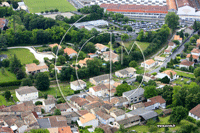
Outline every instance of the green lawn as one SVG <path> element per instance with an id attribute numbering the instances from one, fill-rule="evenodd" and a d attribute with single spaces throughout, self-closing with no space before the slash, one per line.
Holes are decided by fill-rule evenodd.
<path id="1" fill-rule="evenodd" d="M 39 91 L 43 94 L 46 94 L 44 93 L 55 96 L 56 98 L 56 94 L 59 98 L 61 95 L 61 94 L 58 87 L 50 87 L 49 90 L 43 91 Z M 71 94 L 74 94 L 74 91 L 70 89 L 70 87 L 68 84 L 67 86 L 65 85 L 62 86 L 61 84 L 60 87 L 65 97 L 66 96 L 67 96 Z"/>
<path id="2" fill-rule="evenodd" d="M 34 55 L 27 49 L 23 48 L 17 48 L 15 49 L 9 49 L 6 51 L 1 51 L 1 54 L 5 54 L 9 57 L 7 58 L 11 58 L 15 53 L 16 55 L 20 60 L 22 64 L 29 64 L 34 62 L 32 61 L 36 59 Z"/>
<path id="3" fill-rule="evenodd" d="M 141 126 L 139 125 L 135 126 L 134 126 L 128 129 L 133 130 L 134 130 L 138 132 L 139 133 L 148 132 L 149 128 L 148 130 L 148 126 L 144 125 Z M 184 120 L 183 120 L 180 122 L 181 123 L 175 126 L 177 127 L 169 128 L 169 131 L 174 131 L 180 128 L 181 126 L 189 124 L 193 124 L 191 122 Z M 160 121 L 155 124 L 157 125 L 166 124 L 170 124 L 168 121 L 170 117 L 171 116 L 166 116 L 168 117 L 159 117 Z M 164 132 L 164 128 L 158 128 L 158 129 L 157 133 Z"/>
<path id="4" fill-rule="evenodd" d="M 47 0 L 49 1 L 45 0 L 24 0 L 25 4 L 27 5 L 30 12 L 33 13 L 40 13 L 42 11 L 48 10 L 48 11 L 52 9 L 55 10 L 53 9 L 57 9 L 61 12 L 75 11 L 77 9 L 66 0 Z"/>
<path id="5" fill-rule="evenodd" d="M 5 69 L 5 74 L 1 74 L 3 73 L 0 71 L 0 83 L 7 82 L 16 81 L 17 79 L 15 74 L 10 72 L 11 71 L 9 71 Z"/>
<path id="6" fill-rule="evenodd" d="M 182 78 L 180 78 L 178 79 L 173 81 L 173 83 L 175 83 L 177 84 L 184 85 L 188 83 L 186 82 L 190 80 L 186 78 L 183 78 L 183 81 L 182 79 L 181 81 Z"/>
<path id="7" fill-rule="evenodd" d="M 142 67 L 137 67 L 136 69 L 136 73 L 139 74 L 143 74 L 144 72 L 144 68 Z"/>
<path id="8" fill-rule="evenodd" d="M 143 42 L 135 41 L 139 46 L 142 50 L 143 51 L 148 47 L 150 43 L 146 42 Z M 124 42 L 125 47 L 127 47 L 127 48 L 131 46 L 129 45 L 133 45 L 134 41 L 133 39 L 132 41 Z"/>
<path id="9" fill-rule="evenodd" d="M 16 104 L 10 99 L 7 101 L 6 101 L 4 96 L 0 95 L 0 106 L 3 105 L 8 106 Z"/>
<path id="10" fill-rule="evenodd" d="M 178 75 L 185 76 L 183 77 L 195 78 L 194 74 L 188 73 L 186 72 L 173 69 L 173 72 L 174 70 L 177 74 Z M 169 68 L 165 69 L 168 70 L 172 70 Z"/>

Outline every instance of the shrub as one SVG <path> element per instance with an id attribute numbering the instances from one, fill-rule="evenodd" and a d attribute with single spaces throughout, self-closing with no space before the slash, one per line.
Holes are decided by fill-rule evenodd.
<path id="1" fill-rule="evenodd" d="M 35 102 L 36 107 L 38 105 L 42 105 L 42 102 L 40 101 L 36 101 L 38 102 Z"/>
<path id="2" fill-rule="evenodd" d="M 0 83 L 0 87 L 14 86 L 19 86 L 21 84 L 21 80 L 15 80 L 17 81 L 13 81 Z"/>
<path id="3" fill-rule="evenodd" d="M 199 128 L 200 126 L 200 120 L 198 120 L 197 122 L 196 120 L 196 124 Z"/>
<path id="4" fill-rule="evenodd" d="M 46 10 L 45 13 L 48 13 L 50 11 Z"/>
<path id="5" fill-rule="evenodd" d="M 34 61 L 33 59 L 33 63 L 37 64 L 38 66 L 40 64 L 39 60 L 35 59 Z"/>
<path id="6" fill-rule="evenodd" d="M 186 120 L 187 120 L 193 123 L 196 123 L 196 119 L 193 118 L 189 116 L 187 116 Z"/>
<path id="7" fill-rule="evenodd" d="M 157 75 L 157 72 L 155 72 L 150 75 L 155 75 L 153 76 Z"/>

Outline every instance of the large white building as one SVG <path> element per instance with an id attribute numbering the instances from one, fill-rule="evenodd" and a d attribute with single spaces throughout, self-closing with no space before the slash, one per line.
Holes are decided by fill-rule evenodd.
<path id="1" fill-rule="evenodd" d="M 85 84 L 87 83 L 82 80 L 75 80 L 77 81 L 70 82 L 70 88 L 75 91 L 84 89 L 84 87 L 85 89 L 87 85 Z"/>
<path id="2" fill-rule="evenodd" d="M 16 96 L 17 97 L 19 101 L 28 101 L 33 100 L 38 98 L 38 90 L 33 86 L 28 87 L 30 86 L 22 86 L 24 87 L 20 87 L 20 88 L 15 90 Z"/>

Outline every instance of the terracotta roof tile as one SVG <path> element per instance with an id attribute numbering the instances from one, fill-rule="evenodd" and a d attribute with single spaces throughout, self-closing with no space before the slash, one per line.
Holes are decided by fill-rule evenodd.
<path id="1" fill-rule="evenodd" d="M 195 55 L 192 55 L 192 58 L 195 59 L 199 59 L 199 56 Z M 187 58 L 190 58 L 191 54 L 189 54 L 185 57 Z"/>
<path id="2" fill-rule="evenodd" d="M 70 126 L 66 126 L 68 127 L 59 127 L 58 129 L 58 133 L 72 133 Z"/>
<path id="3" fill-rule="evenodd" d="M 42 66 L 39 66 L 34 63 L 30 63 L 32 64 L 26 64 L 26 68 L 28 72 L 36 71 L 39 70 L 44 69 L 48 69 L 48 66 L 46 64 Z"/>
<path id="4" fill-rule="evenodd" d="M 161 73 L 163 73 L 167 74 L 169 77 L 171 74 L 172 72 L 172 75 L 178 74 L 174 71 L 172 70 L 166 70 Z"/>
<path id="5" fill-rule="evenodd" d="M 77 54 L 77 52 L 71 48 L 65 48 L 64 51 L 64 53 L 68 54 L 66 55 L 71 55 L 73 53 Z"/>
<path id="6" fill-rule="evenodd" d="M 79 117 L 80 120 L 82 124 L 90 121 L 96 119 L 96 116 L 94 114 L 88 113 L 86 114 L 81 117 Z"/>
<path id="7" fill-rule="evenodd" d="M 200 119 L 200 104 L 199 104 L 188 112 L 192 113 L 194 115 L 199 117 Z"/>
<path id="8" fill-rule="evenodd" d="M 148 99 L 152 101 L 148 102 L 146 102 L 144 103 L 145 107 L 153 105 L 156 103 L 158 103 L 162 104 L 167 102 L 161 97 L 163 96 L 156 96 Z"/>
<path id="9" fill-rule="evenodd" d="M 195 63 L 187 60 L 184 60 L 179 64 L 183 65 L 190 66 L 194 64 Z"/>
<path id="10" fill-rule="evenodd" d="M 179 35 L 175 35 L 174 38 L 174 40 L 178 40 L 182 41 L 182 37 L 181 39 Z"/>
<path id="11" fill-rule="evenodd" d="M 54 46 L 58 46 L 59 49 L 63 48 L 62 47 L 56 43 L 52 44 L 50 44 L 49 47 L 53 48 Z"/>
<path id="12" fill-rule="evenodd" d="M 146 60 L 145 63 L 145 64 L 150 65 L 156 62 L 152 59 L 148 59 L 150 60 Z"/>

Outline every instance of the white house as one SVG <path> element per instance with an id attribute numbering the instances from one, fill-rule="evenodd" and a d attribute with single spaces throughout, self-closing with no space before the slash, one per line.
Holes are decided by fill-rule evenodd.
<path id="1" fill-rule="evenodd" d="M 146 61 L 141 63 L 141 66 L 146 68 L 147 69 L 148 69 L 156 65 L 158 63 L 152 59 L 148 59 L 150 60 L 146 60 Z"/>
<path id="2" fill-rule="evenodd" d="M 108 89 L 106 85 L 104 84 L 99 84 L 101 85 L 94 86 L 89 88 L 89 92 L 93 93 L 92 94 L 92 95 L 100 97 L 103 96 L 105 96 L 107 92 L 107 88 Z"/>
<path id="3" fill-rule="evenodd" d="M 78 125 L 83 127 L 87 126 L 91 126 L 91 124 L 93 128 L 97 127 L 98 125 L 98 120 L 97 120 L 95 115 L 91 113 L 86 113 L 88 114 L 83 115 L 80 117 L 79 118 L 78 122 L 77 120 Z"/>
<path id="4" fill-rule="evenodd" d="M 144 89 L 142 88 L 136 88 L 138 89 L 131 90 L 123 93 L 122 96 L 126 98 L 127 100 L 128 98 L 129 103 L 136 103 L 140 102 L 144 100 L 144 95 L 143 97 L 144 93 Z"/>
<path id="5" fill-rule="evenodd" d="M 107 52 L 103 52 L 102 57 L 105 61 L 110 61 L 110 59 L 113 63 L 119 61 L 119 55 L 111 51 L 112 52 L 109 51 L 105 51 Z"/>
<path id="6" fill-rule="evenodd" d="M 15 90 L 16 96 L 17 97 L 19 101 L 28 101 L 33 100 L 38 98 L 38 90 L 33 86 L 28 87 L 30 86 L 24 86 L 22 87 L 18 87 L 20 88 Z"/>
<path id="7" fill-rule="evenodd" d="M 190 66 L 194 67 L 194 62 L 188 61 L 189 60 L 184 60 L 180 63 L 179 68 L 183 68 L 182 67 L 189 69 Z"/>
<path id="8" fill-rule="evenodd" d="M 88 55 L 91 59 L 92 58 L 98 57 L 98 55 L 94 53 L 88 53 Z"/>
<path id="9" fill-rule="evenodd" d="M 174 42 L 169 42 L 168 47 L 171 47 L 173 50 L 176 46 L 176 44 Z"/>
<path id="10" fill-rule="evenodd" d="M 182 37 L 181 39 L 180 35 L 175 35 L 173 40 L 178 40 L 181 44 L 182 42 Z"/>
<path id="11" fill-rule="evenodd" d="M 126 115 L 125 116 L 125 111 L 124 111 L 121 109 L 117 109 L 112 111 L 111 110 L 110 115 L 115 118 L 116 121 L 119 121 L 125 119 Z"/>
<path id="12" fill-rule="evenodd" d="M 158 73 L 156 76 L 157 79 L 161 79 L 165 77 L 166 75 L 170 80 L 171 81 L 172 81 L 178 78 L 178 75 L 175 74 L 178 74 L 174 71 L 172 70 L 166 70 L 161 73 Z M 172 77 L 171 78 L 171 76 L 172 76 Z"/>
<path id="13" fill-rule="evenodd" d="M 98 53 L 101 53 L 107 51 L 108 47 L 102 44 L 97 43 L 96 45 L 95 43 L 95 48 L 96 48 Z"/>
<path id="14" fill-rule="evenodd" d="M 26 68 L 25 66 L 26 72 L 28 74 L 35 74 L 36 73 L 49 71 L 48 68 L 48 66 L 46 64 L 41 66 L 34 64 L 36 63 L 32 63 L 30 64 L 26 64 Z"/>
<path id="15" fill-rule="evenodd" d="M 164 62 L 165 61 L 165 57 L 155 56 L 154 60 L 157 61 Z"/>
<path id="16" fill-rule="evenodd" d="M 123 69 L 115 72 L 115 74 L 116 76 L 121 78 L 130 77 L 134 76 L 136 73 L 136 69 L 132 67 L 128 67 L 128 68 Z"/>
<path id="17" fill-rule="evenodd" d="M 96 111 L 96 116 L 102 124 L 110 124 L 114 122 L 115 120 L 111 115 L 101 112 L 103 111 L 98 111 L 97 113 Z"/>
<path id="18" fill-rule="evenodd" d="M 52 99 L 45 99 L 43 102 L 43 109 L 44 109 L 46 113 L 51 111 L 55 106 L 55 101 Z"/>
<path id="19" fill-rule="evenodd" d="M 189 116 L 192 117 L 197 120 L 200 120 L 200 104 L 198 104 L 198 105 L 189 111 Z"/>
<path id="20" fill-rule="evenodd" d="M 200 56 L 200 49 L 193 49 L 191 52 L 192 55 Z"/>
<path id="21" fill-rule="evenodd" d="M 157 96 L 147 99 L 147 102 L 144 103 L 145 109 L 150 110 L 158 109 L 160 107 L 164 109 L 166 108 L 166 101 L 161 97 L 163 96 Z"/>
<path id="22" fill-rule="evenodd" d="M 168 48 L 164 50 L 164 54 L 172 54 L 172 47 L 168 47 Z"/>
<path id="23" fill-rule="evenodd" d="M 64 53 L 68 55 L 70 58 L 74 58 L 72 57 L 77 56 L 77 52 L 71 48 L 67 48 L 67 46 L 64 50 Z"/>
<path id="24" fill-rule="evenodd" d="M 75 91 L 84 89 L 87 85 L 85 84 L 87 83 L 82 80 L 75 80 L 77 81 L 70 82 L 70 88 Z"/>

